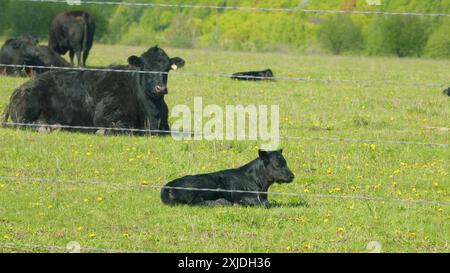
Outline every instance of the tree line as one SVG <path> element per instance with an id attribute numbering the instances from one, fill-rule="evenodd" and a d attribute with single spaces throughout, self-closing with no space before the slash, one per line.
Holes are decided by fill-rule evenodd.
<path id="1" fill-rule="evenodd" d="M 254 51 L 293 51 L 305 53 L 328 52 L 335 54 L 390 55 L 402 57 L 417 57 L 450 58 L 450 17 L 442 17 L 342 14 L 321 14 L 294 12 L 280 12 L 214 9 L 199 9 L 156 7 L 138 7 L 107 5 L 96 5 L 70 6 L 66 4 L 44 3 L 32 3 L 13 0 L 0 0 L 0 36 L 7 38 L 23 33 L 30 33 L 44 40 L 48 38 L 48 28 L 54 16 L 61 11 L 83 9 L 94 15 L 97 23 L 96 38 L 98 42 L 112 44 L 143 45 L 147 46 L 157 44 L 163 46 L 185 48 L 207 48 L 227 50 Z M 450 0 L 380 0 L 381 6 L 372 5 L 366 0 L 174 0 L 170 1 L 156 0 L 121 0 L 128 2 L 142 2 L 226 6 L 275 7 L 288 8 L 363 10 L 378 10 L 403 12 L 450 13 Z"/>

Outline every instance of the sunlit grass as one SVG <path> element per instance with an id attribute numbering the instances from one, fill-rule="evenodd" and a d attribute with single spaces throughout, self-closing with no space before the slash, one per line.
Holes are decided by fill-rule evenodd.
<path id="1" fill-rule="evenodd" d="M 185 252 L 268 252 L 365 252 L 369 241 L 380 241 L 384 251 L 448 251 L 450 234 L 450 207 L 443 205 L 421 205 L 405 203 L 271 196 L 271 200 L 281 204 L 272 209 L 231 207 L 217 208 L 166 207 L 160 202 L 158 189 L 73 184 L 67 185 L 0 181 L 0 242 L 66 246 L 69 241 L 78 241 L 84 247 Z M 449 133 L 431 130 L 426 127 L 450 127 L 449 99 L 441 94 L 443 88 L 385 85 L 371 86 L 288 81 L 255 83 L 237 82 L 224 78 L 184 76 L 180 72 L 229 73 L 246 70 L 271 68 L 278 76 L 363 80 L 448 83 L 448 61 L 427 60 L 248 53 L 166 49 L 171 57 L 180 56 L 186 60 L 186 67 L 170 75 L 168 102 L 169 108 L 181 103 L 192 107 L 194 96 L 201 96 L 205 105 L 263 104 L 281 106 L 281 135 L 332 137 L 450 143 Z M 98 136 L 80 133 L 58 132 L 46 135 L 24 130 L 0 129 L 0 176 L 35 177 L 159 185 L 181 176 L 240 166 L 255 158 L 261 142 L 238 142 L 176 141 L 169 137 Z M 388 198 L 450 201 L 449 164 L 450 152 L 448 148 L 426 146 L 289 140 L 283 140 L 282 146 L 289 165 L 297 176 L 293 184 L 272 187 L 272 191 L 317 194 L 372 196 Z M 128 56 L 141 54 L 146 48 L 96 45 L 87 64 L 94 66 L 103 66 L 113 63 L 125 63 Z M 0 77 L 0 109 L 5 107 L 13 90 L 26 80 L 22 78 Z M 223 150 L 224 144 L 233 146 L 231 150 Z M 309 206 L 298 206 L 306 202 Z"/>

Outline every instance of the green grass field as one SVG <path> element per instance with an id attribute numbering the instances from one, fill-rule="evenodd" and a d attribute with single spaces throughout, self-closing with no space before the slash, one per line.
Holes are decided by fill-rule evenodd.
<path id="1" fill-rule="evenodd" d="M 119 187 L 116 183 L 161 185 L 180 176 L 214 171 L 243 165 L 257 157 L 258 142 L 238 142 L 176 141 L 169 137 L 102 136 L 68 132 L 41 134 L 31 131 L 0 128 L 0 176 L 52 178 L 64 180 L 103 181 L 105 185 L 33 183 L 0 181 L 0 243 L 49 245 L 64 246 L 71 241 L 77 241 L 84 247 L 154 251 L 159 252 L 368 252 L 366 247 L 371 240 L 381 242 L 383 252 L 450 252 L 450 206 L 313 197 L 307 194 L 324 194 L 450 201 L 449 165 L 450 149 L 436 146 L 354 143 L 324 141 L 282 140 L 282 146 L 289 165 L 297 176 L 293 184 L 272 186 L 271 191 L 306 193 L 305 197 L 269 196 L 278 205 L 271 209 L 235 207 L 202 208 L 196 207 L 167 207 L 161 203 L 158 189 Z M 441 94 L 443 88 L 388 85 L 329 84 L 317 82 L 284 81 L 256 83 L 236 82 L 226 78 L 185 76 L 172 72 L 169 82 L 169 95 L 165 98 L 170 108 L 177 104 L 193 105 L 193 96 L 202 96 L 204 104 L 233 105 L 263 104 L 281 106 L 281 135 L 315 137 L 336 137 L 423 142 L 450 143 L 449 132 L 428 129 L 427 127 L 450 127 L 450 99 Z M 391 81 L 449 83 L 449 61 L 410 59 L 290 55 L 167 49 L 168 55 L 183 57 L 187 63 L 182 72 L 216 73 L 271 68 L 278 76 Z M 145 48 L 95 45 L 88 64 L 95 66 L 126 62 L 127 56 L 142 53 Z M 0 109 L 6 107 L 12 91 L 27 79 L 0 76 Z M 0 252 L 50 250 L 18 247 L 14 248 L 0 246 Z M 223 150 L 224 144 L 233 146 L 231 150 Z"/>

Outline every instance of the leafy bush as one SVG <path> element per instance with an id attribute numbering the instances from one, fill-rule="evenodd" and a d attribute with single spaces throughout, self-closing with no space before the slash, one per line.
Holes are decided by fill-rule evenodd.
<path id="1" fill-rule="evenodd" d="M 429 57 L 438 58 L 450 58 L 450 21 L 445 21 L 430 37 L 428 41 L 427 45 L 425 49 L 425 55 Z"/>
<path id="2" fill-rule="evenodd" d="M 419 57 L 423 55 L 424 49 L 427 42 L 430 31 L 430 25 L 426 20 L 415 16 L 391 16 L 389 17 L 379 17 L 378 19 L 374 20 L 370 29 L 368 41 L 368 51 L 370 55 L 389 55 L 393 54 L 399 57 L 409 57 L 414 56 Z"/>
<path id="3" fill-rule="evenodd" d="M 363 46 L 363 38 L 360 26 L 356 25 L 353 21 L 350 16 L 338 14 L 331 17 L 324 22 L 321 26 L 318 31 L 318 39 L 320 43 L 324 48 L 329 50 L 334 54 L 338 55 L 346 51 L 356 50 L 360 50 Z"/>

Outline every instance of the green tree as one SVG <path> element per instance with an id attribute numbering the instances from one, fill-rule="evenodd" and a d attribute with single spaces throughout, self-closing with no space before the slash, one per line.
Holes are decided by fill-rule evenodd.
<path id="1" fill-rule="evenodd" d="M 360 26 L 354 23 L 350 16 L 346 15 L 342 15 L 334 15 L 325 20 L 320 27 L 317 33 L 319 42 L 324 48 L 329 50 L 334 54 L 338 55 L 346 51 L 356 50 L 360 50 L 363 45 L 363 38 Z"/>
<path id="2" fill-rule="evenodd" d="M 394 54 L 400 57 L 405 57 L 414 56 L 419 57 L 423 55 L 424 49 L 428 39 L 430 32 L 429 24 L 426 19 L 423 19 L 416 16 L 391 16 L 389 17 L 381 17 L 373 22 L 369 36 L 368 52 L 372 55 Z"/>

